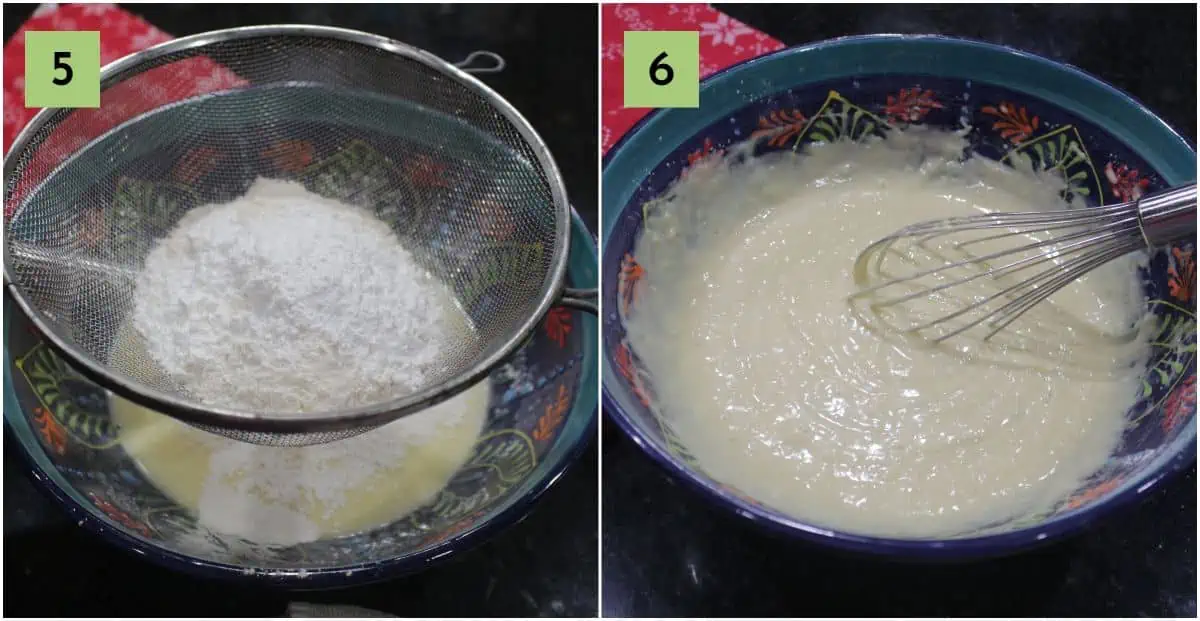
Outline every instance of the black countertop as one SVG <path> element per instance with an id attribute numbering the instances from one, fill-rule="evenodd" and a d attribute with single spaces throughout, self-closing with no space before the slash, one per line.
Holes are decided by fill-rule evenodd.
<path id="1" fill-rule="evenodd" d="M 422 573 L 369 586 L 316 593 L 289 593 L 231 583 L 200 580 L 158 567 L 108 545 L 66 521 L 64 514 L 34 488 L 6 431 L 4 471 L 4 613 L 11 616 L 279 616 L 291 601 L 357 605 L 401 616 L 594 616 L 597 609 L 597 452 L 594 446 L 549 490 L 525 521 L 504 531 L 481 546 Z M 176 37 L 219 28 L 270 23 L 303 23 L 341 26 L 385 35 L 426 49 L 454 62 L 476 49 L 495 51 L 507 60 L 505 72 L 481 77 L 526 116 L 550 147 L 563 173 L 572 202 L 595 231 L 597 200 L 597 12 L 593 6 L 414 5 L 244 5 L 138 5 L 130 9 Z M 4 5 L 6 41 L 28 16 L 35 5 Z"/>
<path id="2" fill-rule="evenodd" d="M 1142 504 L 1120 512 L 1085 533 L 1035 551 L 997 560 L 947 565 L 914 565 L 840 553 L 765 534 L 746 520 L 711 506 L 697 494 L 674 483 L 608 420 L 603 424 L 603 613 L 607 616 L 882 616 L 895 617 L 1196 616 L 1196 468 L 1165 485 Z M 862 33 L 937 33 L 981 39 L 1021 48 L 1082 68 L 1137 96 L 1195 143 L 1196 129 L 1196 6 L 1102 5 L 1057 5 L 886 6 L 828 5 L 718 5 L 723 11 L 791 45 Z"/>

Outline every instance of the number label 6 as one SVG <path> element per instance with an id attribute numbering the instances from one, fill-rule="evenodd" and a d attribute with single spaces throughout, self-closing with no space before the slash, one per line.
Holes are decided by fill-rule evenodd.
<path id="1" fill-rule="evenodd" d="M 664 61 L 668 58 L 668 53 L 664 51 L 654 58 L 649 67 L 649 76 L 651 81 L 656 85 L 663 86 L 670 84 L 674 78 L 675 73 L 673 68 Z"/>
<path id="2" fill-rule="evenodd" d="M 695 108 L 699 106 L 699 31 L 626 31 L 624 35 L 623 60 L 623 104 L 629 108 Z"/>

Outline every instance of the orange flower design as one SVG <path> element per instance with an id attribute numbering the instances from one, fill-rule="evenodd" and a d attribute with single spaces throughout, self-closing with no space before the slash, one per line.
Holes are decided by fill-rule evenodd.
<path id="1" fill-rule="evenodd" d="M 714 150 L 714 146 L 711 139 L 706 138 L 701 148 L 693 152 L 688 155 L 688 165 L 690 166 L 710 155 L 714 153 L 720 153 L 720 151 Z"/>
<path id="2" fill-rule="evenodd" d="M 426 545 L 440 543 L 461 534 L 466 531 L 476 523 L 478 518 L 484 514 L 484 511 L 477 511 L 452 524 L 444 530 L 438 533 L 426 540 Z"/>
<path id="3" fill-rule="evenodd" d="M 563 420 L 570 406 L 570 396 L 564 384 L 558 387 L 557 396 L 553 402 L 546 406 L 543 416 L 539 418 L 538 422 L 531 436 L 537 441 L 542 442 L 547 441 L 553 437 L 553 433 Z"/>
<path id="4" fill-rule="evenodd" d="M 1172 247 L 1171 252 L 1175 259 L 1168 267 L 1169 276 L 1168 287 L 1171 294 L 1175 299 L 1184 302 L 1190 302 L 1195 294 L 1196 272 L 1193 257 L 1193 250 L 1187 250 L 1177 247 Z"/>
<path id="5" fill-rule="evenodd" d="M 104 210 L 97 208 L 83 210 L 80 217 L 84 220 L 83 227 L 80 227 L 80 235 L 81 241 L 89 247 L 94 248 L 102 242 L 107 237 L 108 229 L 105 217 Z"/>
<path id="6" fill-rule="evenodd" d="M 1166 399 L 1164 405 L 1164 416 L 1161 422 L 1162 429 L 1169 433 L 1177 426 L 1183 422 L 1189 411 L 1194 412 L 1196 401 L 1196 375 L 1191 375 L 1171 392 Z"/>
<path id="7" fill-rule="evenodd" d="M 645 269 L 635 260 L 631 254 L 626 253 L 622 261 L 618 284 L 618 291 L 623 303 L 623 312 L 628 313 L 636 301 L 637 285 L 645 275 Z"/>
<path id="8" fill-rule="evenodd" d="M 802 112 L 796 109 L 788 110 L 773 111 L 767 116 L 759 118 L 758 123 L 759 128 L 752 133 L 751 138 L 756 139 L 762 136 L 771 136 L 767 143 L 773 147 L 781 147 L 799 135 L 807 124 L 807 118 Z"/>
<path id="9" fill-rule="evenodd" d="M 1138 169 L 1130 169 L 1126 165 L 1109 162 L 1104 169 L 1104 174 L 1109 183 L 1114 195 L 1123 201 L 1133 201 L 1138 199 L 1143 195 L 1149 184 L 1149 180 L 1140 178 L 1140 173 Z"/>
<path id="10" fill-rule="evenodd" d="M 212 147 L 201 147 L 190 151 L 180 158 L 173 170 L 172 174 L 175 179 L 183 183 L 190 184 L 194 183 L 212 171 L 220 161 L 222 157 L 220 151 Z"/>
<path id="11" fill-rule="evenodd" d="M 701 148 L 688 154 L 688 163 L 681 174 L 681 178 L 686 177 L 691 167 L 707 157 L 714 154 L 721 154 L 724 150 L 715 149 L 711 139 L 706 138 Z"/>
<path id="12" fill-rule="evenodd" d="M 1122 481 L 1121 477 L 1117 477 L 1097 484 L 1081 493 L 1071 498 L 1066 505 L 1068 509 L 1076 509 L 1088 504 L 1115 489 Z"/>
<path id="13" fill-rule="evenodd" d="M 298 140 L 282 140 L 273 144 L 261 153 L 262 157 L 271 161 L 273 165 L 277 170 L 294 173 L 302 170 L 311 164 L 315 156 L 315 148 L 311 142 Z"/>
<path id="14" fill-rule="evenodd" d="M 937 101 L 933 92 L 927 89 L 923 91 L 917 87 L 909 89 L 901 89 L 897 96 L 887 96 L 884 111 L 891 123 L 912 123 L 920 121 L 934 109 L 943 109 L 943 105 Z"/>
<path id="15" fill-rule="evenodd" d="M 636 373 L 633 368 L 633 362 L 631 353 L 625 343 L 622 343 L 617 346 L 615 353 L 616 361 L 618 370 L 621 374 L 628 382 L 634 393 L 644 406 L 649 406 L 649 400 L 642 390 L 637 380 Z"/>
<path id="16" fill-rule="evenodd" d="M 1031 119 L 1025 107 L 1018 108 L 1015 104 L 1003 102 L 998 106 L 985 106 L 980 109 L 982 113 L 998 117 L 998 120 L 993 123 L 993 129 L 999 131 L 1002 138 L 1008 140 L 1014 144 L 1018 144 L 1028 139 L 1039 128 L 1040 120 L 1035 114 Z"/>
<path id="17" fill-rule="evenodd" d="M 558 344 L 560 348 L 566 346 L 566 341 L 567 335 L 572 331 L 571 320 L 571 312 L 567 309 L 559 307 L 550 310 L 546 317 L 544 324 L 544 328 L 547 335 Z"/>
<path id="18" fill-rule="evenodd" d="M 484 198 L 474 204 L 480 216 L 480 227 L 485 235 L 493 239 L 509 239 L 517 229 L 517 225 L 511 216 L 503 206 L 492 198 Z"/>
<path id="19" fill-rule="evenodd" d="M 151 537 L 153 533 L 149 526 L 136 520 L 127 513 L 119 508 L 109 501 L 93 493 L 88 494 L 97 507 L 112 519 L 122 525 L 146 537 Z"/>
<path id="20" fill-rule="evenodd" d="M 450 182 L 446 174 L 447 166 L 444 162 L 438 161 L 429 156 L 421 154 L 411 158 L 407 161 L 405 167 L 407 176 L 412 183 L 418 187 L 437 188 L 449 187 Z"/>
<path id="21" fill-rule="evenodd" d="M 718 487 L 723 490 L 747 502 L 754 504 L 759 504 L 759 502 L 755 499 L 735 488 L 723 484 L 719 484 Z"/>
<path id="22" fill-rule="evenodd" d="M 65 429 L 58 423 L 47 409 L 39 406 L 33 409 L 33 419 L 38 431 L 46 446 L 59 455 L 63 455 L 66 451 L 67 435 Z"/>

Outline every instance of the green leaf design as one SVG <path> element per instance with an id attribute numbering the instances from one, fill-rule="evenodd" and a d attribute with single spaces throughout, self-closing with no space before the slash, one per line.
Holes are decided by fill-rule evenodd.
<path id="1" fill-rule="evenodd" d="M 469 308 L 494 287 L 501 285 L 525 274 L 528 266 L 542 261 L 545 250 L 541 242 L 529 243 L 510 243 L 495 245 L 466 265 L 460 277 L 461 286 L 460 297 L 463 304 Z"/>
<path id="2" fill-rule="evenodd" d="M 699 469 L 698 461 L 695 457 L 680 439 L 672 426 L 660 415 L 656 415 L 656 418 L 664 437 L 669 451 L 690 466 Z"/>
<path id="3" fill-rule="evenodd" d="M 1077 130 L 1074 126 L 1068 125 L 1018 145 L 1011 150 L 1004 156 L 1005 160 L 1015 157 L 1027 157 L 1035 170 L 1051 172 L 1061 175 L 1067 187 L 1063 193 L 1065 198 L 1069 200 L 1074 197 L 1096 196 L 1103 205 L 1103 194 L 1100 178 Z"/>
<path id="4" fill-rule="evenodd" d="M 537 455 L 532 441 L 524 432 L 514 429 L 505 429 L 485 434 L 476 443 L 473 454 L 461 470 L 484 469 L 494 471 L 500 481 L 511 484 L 520 482 L 537 464 Z"/>
<path id="5" fill-rule="evenodd" d="M 1172 309 L 1162 320 L 1150 342 L 1155 348 L 1157 356 L 1141 380 L 1141 398 L 1146 399 L 1152 396 L 1157 388 L 1161 388 L 1164 400 L 1174 384 L 1181 380 L 1183 372 L 1195 358 L 1197 351 L 1196 336 L 1197 322 L 1196 317 L 1187 310 L 1170 305 Z M 1133 427 L 1145 417 L 1155 412 L 1160 403 L 1148 404 L 1144 411 L 1129 423 Z"/>
<path id="6" fill-rule="evenodd" d="M 794 148 L 799 149 L 804 143 L 830 143 L 844 140 L 859 141 L 882 132 L 888 126 L 881 119 L 869 111 L 852 103 L 835 91 L 830 91 L 824 104 L 812 117 L 813 119 L 798 136 Z"/>
<path id="7" fill-rule="evenodd" d="M 190 188 L 172 183 L 158 182 L 123 177 L 118 179 L 110 208 L 106 213 L 106 224 L 109 234 L 100 247 L 102 253 L 110 257 L 140 257 L 148 253 L 155 240 L 165 235 L 187 211 L 197 204 L 198 198 Z"/>
<path id="8" fill-rule="evenodd" d="M 41 404 L 63 427 L 75 441 L 91 448 L 102 449 L 114 446 L 118 442 L 119 430 L 106 415 L 86 411 L 79 407 L 63 387 L 66 382 L 75 381 L 82 385 L 87 382 L 72 369 L 44 343 L 39 343 L 26 354 L 16 360 L 15 364 Z"/>
<path id="9" fill-rule="evenodd" d="M 405 204 L 395 181 L 402 172 L 399 166 L 366 142 L 356 140 L 350 142 L 336 153 L 313 163 L 299 174 L 300 179 L 310 191 L 323 196 L 374 210 L 378 216 L 388 222 L 399 220 L 398 210 Z"/>
<path id="10" fill-rule="evenodd" d="M 840 137 L 840 133 L 827 118 L 818 118 L 813 124 L 814 135 L 817 135 L 817 131 L 822 136 L 827 136 L 826 141 L 833 141 Z"/>

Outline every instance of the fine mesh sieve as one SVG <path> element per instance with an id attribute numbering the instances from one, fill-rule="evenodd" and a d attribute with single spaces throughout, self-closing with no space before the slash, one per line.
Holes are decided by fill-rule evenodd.
<path id="1" fill-rule="evenodd" d="M 207 430 L 261 445 L 307 445 L 349 437 L 447 399 L 478 381 L 520 345 L 555 303 L 595 312 L 590 293 L 564 289 L 570 215 L 563 182 L 544 144 L 525 120 L 502 98 L 468 74 L 426 52 L 373 35 L 329 27 L 271 26 L 225 30 L 175 40 L 122 59 L 102 70 L 102 105 L 96 109 L 46 109 L 19 136 L 5 161 L 5 290 L 74 368 L 118 395 Z M 418 260 L 452 290 L 473 326 L 439 344 L 445 368 L 418 390 L 372 406 L 333 412 L 247 412 L 206 405 L 193 398 L 137 348 L 136 339 L 118 338 L 132 305 L 136 276 L 147 254 L 189 208 L 238 198 L 259 177 L 292 178 L 318 194 L 367 208 L 388 223 Z"/>

